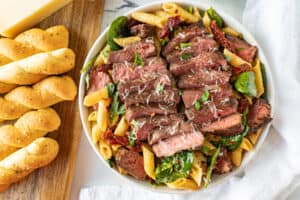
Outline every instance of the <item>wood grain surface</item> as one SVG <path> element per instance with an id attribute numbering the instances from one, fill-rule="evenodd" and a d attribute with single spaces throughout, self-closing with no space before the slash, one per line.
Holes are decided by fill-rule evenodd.
<path id="1" fill-rule="evenodd" d="M 62 120 L 62 124 L 59 130 L 53 133 L 49 134 L 49 136 L 55 138 L 59 142 L 60 150 L 58 157 L 49 165 L 41 169 L 37 170 L 20 182 L 12 185 L 8 190 L 0 195 L 0 199 L 7 200 L 52 200 L 69 199 L 69 194 L 73 175 L 74 167 L 76 159 L 77 149 L 81 135 L 81 125 L 78 108 L 77 98 L 76 101 L 60 103 L 54 107 L 58 112 Z M 69 74 L 76 80 L 77 86 L 79 82 L 80 70 L 89 49 L 99 34 L 101 21 L 103 10 L 104 0 L 74 0 L 72 3 L 52 15 L 40 23 L 37 27 L 46 28 L 53 25 L 63 24 L 70 30 L 70 47 L 76 52 L 76 67 Z"/>

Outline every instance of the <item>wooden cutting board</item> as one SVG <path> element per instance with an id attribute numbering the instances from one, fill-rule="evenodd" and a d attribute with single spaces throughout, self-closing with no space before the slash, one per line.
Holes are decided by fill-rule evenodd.
<path id="1" fill-rule="evenodd" d="M 60 151 L 56 160 L 49 165 L 41 169 L 37 170 L 22 181 L 13 185 L 5 192 L 0 195 L 0 200 L 52 200 L 69 199 L 69 194 L 71 186 L 74 168 L 76 159 L 77 149 L 80 139 L 82 131 L 78 108 L 78 101 L 61 103 L 53 107 L 58 111 L 58 112 L 62 120 L 62 125 L 58 131 L 48 135 L 58 140 L 60 147 Z M 89 49 L 99 34 L 103 10 L 104 0 L 74 0 L 72 3 L 52 15 L 40 23 L 37 27 L 46 28 L 50 26 L 61 24 L 65 25 L 70 30 L 70 47 L 76 52 L 76 68 L 69 73 L 75 80 L 78 86 L 80 74 L 80 70 L 82 66 Z"/>

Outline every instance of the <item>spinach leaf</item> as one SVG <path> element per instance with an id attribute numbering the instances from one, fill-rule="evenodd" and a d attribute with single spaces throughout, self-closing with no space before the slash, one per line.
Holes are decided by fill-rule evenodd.
<path id="1" fill-rule="evenodd" d="M 159 183 L 167 183 L 172 182 L 178 179 L 179 178 L 187 177 L 189 174 L 194 160 L 194 156 L 192 151 L 182 151 L 172 156 L 163 158 L 160 162 L 160 164 L 156 167 L 155 172 L 156 182 Z"/>
<path id="2" fill-rule="evenodd" d="M 239 75 L 234 83 L 234 86 L 237 91 L 243 94 L 244 94 L 255 97 L 257 93 L 256 85 L 255 80 L 255 76 L 254 72 L 250 71 L 246 71 L 248 72 L 244 72 Z"/>
<path id="3" fill-rule="evenodd" d="M 216 150 L 214 154 L 212 155 L 209 166 L 208 167 L 206 174 L 206 178 L 204 186 L 207 187 L 211 181 L 211 178 L 212 172 L 216 163 L 217 158 L 220 152 L 220 145 Z"/>
<path id="4" fill-rule="evenodd" d="M 207 12 L 209 16 L 212 20 L 216 20 L 216 22 L 219 28 L 222 28 L 223 26 L 223 21 L 222 19 L 213 8 L 214 7 L 210 7 L 207 11 Z"/>
<path id="5" fill-rule="evenodd" d="M 134 64 L 136 64 L 138 66 L 143 66 L 144 64 L 144 62 L 140 55 L 135 51 L 134 54 Z"/>
<path id="6" fill-rule="evenodd" d="M 111 105 L 110 114 L 110 120 L 113 121 L 114 121 L 114 119 L 120 115 L 123 115 L 125 112 L 125 108 L 124 104 L 119 105 L 121 104 L 120 103 L 118 99 L 119 94 L 118 93 L 117 91 L 113 96 L 113 101 Z"/>
<path id="7" fill-rule="evenodd" d="M 113 97 L 114 92 L 116 87 L 115 84 L 111 83 L 110 83 L 106 86 L 108 91 L 109 97 Z"/>
<path id="8" fill-rule="evenodd" d="M 109 45 L 111 50 L 114 51 L 120 49 L 119 45 L 118 45 L 114 42 L 114 38 L 121 37 L 125 35 L 128 31 L 127 30 L 127 25 L 128 21 L 127 17 L 123 16 L 121 16 L 117 18 L 111 23 L 108 34 L 108 45 Z"/>
<path id="9" fill-rule="evenodd" d="M 169 42 L 165 39 L 160 39 L 160 45 L 163 47 Z"/>
<path id="10" fill-rule="evenodd" d="M 193 14 L 193 7 L 191 6 L 186 9 L 189 13 Z"/>

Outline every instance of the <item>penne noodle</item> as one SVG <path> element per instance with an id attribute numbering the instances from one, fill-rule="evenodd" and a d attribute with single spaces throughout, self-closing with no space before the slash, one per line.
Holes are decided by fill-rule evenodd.
<path id="1" fill-rule="evenodd" d="M 243 64 L 249 64 L 247 65 L 251 66 L 251 64 L 241 58 L 227 49 L 224 49 L 224 54 L 228 59 L 229 57 L 228 61 L 229 60 L 228 62 L 234 67 L 238 67 Z"/>
<path id="2" fill-rule="evenodd" d="M 97 111 L 94 111 L 90 113 L 88 117 L 88 121 L 92 122 L 93 121 L 97 121 Z"/>
<path id="3" fill-rule="evenodd" d="M 264 129 L 260 128 L 255 132 L 251 133 L 247 135 L 247 139 L 248 137 L 249 139 L 254 146 L 257 142 L 257 141 L 263 130 Z"/>
<path id="4" fill-rule="evenodd" d="M 242 159 L 242 157 L 243 149 L 239 148 L 230 153 L 231 158 L 232 162 L 236 167 L 240 166 Z"/>
<path id="5" fill-rule="evenodd" d="M 132 18 L 138 21 L 155 26 L 159 28 L 162 28 L 163 26 L 163 18 L 160 17 L 153 14 L 148 13 L 144 12 L 135 12 L 131 14 Z"/>
<path id="6" fill-rule="evenodd" d="M 246 150 L 246 151 L 250 151 L 253 150 L 253 146 L 249 140 L 247 140 L 249 139 L 244 137 L 241 143 L 240 148 Z"/>
<path id="7" fill-rule="evenodd" d="M 138 36 L 129 36 L 131 37 L 118 38 L 114 38 L 114 40 L 119 46 L 124 47 L 128 46 L 129 45 L 140 41 L 142 39 Z"/>
<path id="8" fill-rule="evenodd" d="M 204 26 L 210 30 L 211 19 L 210 18 L 206 10 L 204 13 L 204 15 L 202 19 Z"/>
<path id="9" fill-rule="evenodd" d="M 98 125 L 97 123 L 93 125 L 92 128 L 92 140 L 94 144 L 97 144 L 98 143 L 100 139 L 102 139 L 104 132 L 99 125 L 99 123 Z"/>
<path id="10" fill-rule="evenodd" d="M 100 130 L 104 132 L 106 131 L 108 127 L 109 115 L 109 114 L 104 102 L 103 101 L 99 101 L 98 106 L 98 108 L 97 123 L 100 127 Z"/>
<path id="11" fill-rule="evenodd" d="M 106 141 L 102 140 L 100 140 L 99 145 L 99 151 L 105 160 L 107 160 L 111 158 L 112 158 L 113 152 L 112 154 L 112 150 L 110 146 Z"/>
<path id="12" fill-rule="evenodd" d="M 114 134 L 119 136 L 123 136 L 126 135 L 126 131 L 127 132 L 129 128 L 129 124 L 127 122 L 125 118 L 125 116 L 123 116 L 119 122 L 115 130 Z"/>
<path id="13" fill-rule="evenodd" d="M 121 146 L 120 144 L 114 144 L 112 145 L 111 146 L 111 150 L 112 148 L 113 155 L 115 155 L 117 151 Z"/>
<path id="14" fill-rule="evenodd" d="M 197 7 L 193 7 L 193 15 L 197 17 L 199 22 L 200 19 L 201 21 L 201 16 L 198 8 Z"/>
<path id="15" fill-rule="evenodd" d="M 225 27 L 221 30 L 225 33 L 236 37 L 240 37 L 241 35 L 242 34 L 236 31 L 230 27 Z"/>
<path id="16" fill-rule="evenodd" d="M 166 183 L 167 186 L 173 189 L 182 189 L 191 190 L 195 190 L 199 189 L 199 188 L 195 182 L 193 180 L 185 178 L 180 178 L 176 180 L 175 181 L 170 183 Z"/>
<path id="17" fill-rule="evenodd" d="M 173 16 L 171 14 L 166 12 L 162 10 L 158 10 L 154 12 L 155 15 L 159 17 L 163 20 L 163 24 L 164 23 L 171 17 Z"/>
<path id="18" fill-rule="evenodd" d="M 162 7 L 164 11 L 171 14 L 172 15 L 178 15 L 182 21 L 184 21 L 188 23 L 194 23 L 199 21 L 200 19 L 200 18 L 190 13 L 180 6 L 175 3 L 174 3 L 168 2 L 170 3 L 163 3 Z"/>
<path id="19" fill-rule="evenodd" d="M 98 56 L 97 57 L 95 61 L 94 66 L 96 66 L 102 64 L 107 64 L 108 53 L 111 51 L 110 48 L 111 47 L 107 44 L 102 50 Z"/>
<path id="20" fill-rule="evenodd" d="M 201 184 L 203 174 L 203 171 L 202 166 L 201 168 L 203 162 L 206 162 L 206 158 L 205 157 L 201 152 L 197 151 L 195 151 L 194 154 L 194 159 L 192 168 L 190 172 L 190 175 L 191 177 L 196 183 L 200 188 Z"/>
<path id="21" fill-rule="evenodd" d="M 154 180 L 155 180 L 155 157 L 149 146 L 145 144 L 142 144 L 142 148 L 144 164 L 144 169 L 147 175 Z"/>
<path id="22" fill-rule="evenodd" d="M 105 87 L 97 91 L 87 95 L 84 99 L 84 103 L 83 101 L 84 106 L 89 107 L 94 105 L 98 103 L 100 100 L 107 99 L 109 98 L 109 94 L 107 88 Z"/>
<path id="23" fill-rule="evenodd" d="M 255 61 L 255 66 L 253 67 L 253 71 L 255 74 L 255 79 L 257 91 L 257 96 L 255 97 L 259 98 L 264 92 L 264 86 L 262 74 L 261 69 L 261 64 L 260 59 L 257 58 Z"/>

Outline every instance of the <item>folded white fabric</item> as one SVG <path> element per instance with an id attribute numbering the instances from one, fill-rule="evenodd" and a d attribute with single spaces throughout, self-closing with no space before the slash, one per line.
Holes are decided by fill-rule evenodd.
<path id="1" fill-rule="evenodd" d="M 237 199 L 252 200 L 284 199 L 289 192 L 291 186 L 296 185 L 298 180 L 294 177 L 300 176 L 300 89 L 300 12 L 296 11 L 300 9 L 300 2 L 296 0 L 248 0 L 244 12 L 243 19 L 243 23 L 255 37 L 262 47 L 272 69 L 274 77 L 277 96 L 276 101 L 276 108 L 273 123 L 270 133 L 259 152 L 246 168 L 243 177 L 233 177 L 227 180 L 226 183 L 189 195 L 175 195 L 163 194 L 146 191 L 130 185 L 126 186 L 101 186 L 82 189 L 80 193 L 80 199 L 89 200 L 108 200 L 127 200 L 154 199 L 167 200 L 176 199 L 180 200 L 209 199 L 213 199 L 232 200 Z"/>

